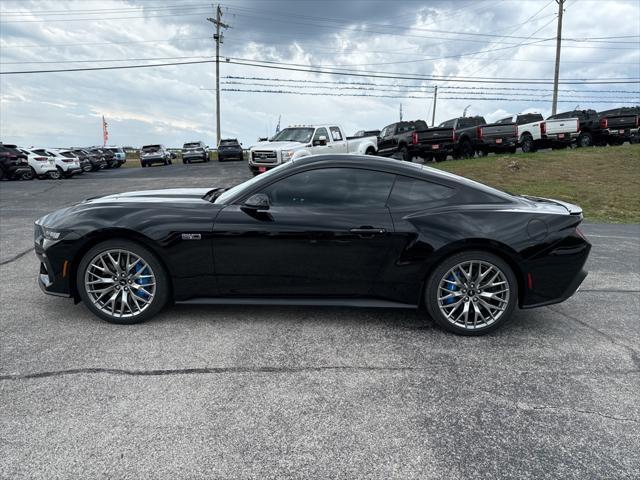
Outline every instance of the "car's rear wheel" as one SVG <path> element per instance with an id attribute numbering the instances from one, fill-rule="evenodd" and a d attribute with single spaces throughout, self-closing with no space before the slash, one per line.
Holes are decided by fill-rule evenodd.
<path id="1" fill-rule="evenodd" d="M 481 335 L 494 330 L 508 321 L 517 303 L 518 293 L 517 279 L 508 264 L 498 256 L 484 251 L 469 251 L 456 254 L 446 259 L 433 271 L 428 280 L 425 291 L 425 305 L 430 316 L 441 327 L 449 331 L 464 335 Z"/>
<path id="2" fill-rule="evenodd" d="M 86 253 L 81 261 L 77 271 L 77 285 L 80 296 L 89 309 L 100 318 L 113 323 L 128 324 L 143 322 L 158 313 L 166 303 L 169 295 L 169 281 L 164 269 L 154 254 L 140 244 L 126 240 L 109 240 L 95 246 Z"/>

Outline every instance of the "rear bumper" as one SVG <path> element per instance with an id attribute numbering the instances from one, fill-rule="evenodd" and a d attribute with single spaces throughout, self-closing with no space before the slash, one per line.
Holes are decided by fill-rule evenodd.
<path id="1" fill-rule="evenodd" d="M 445 154 L 449 155 L 454 153 L 455 145 L 452 141 L 442 141 L 444 142 L 409 146 L 409 152 L 417 156 L 421 157 L 440 154 Z"/>
<path id="2" fill-rule="evenodd" d="M 483 141 L 479 142 L 477 149 L 486 151 L 491 152 L 500 152 L 509 150 L 518 147 L 518 138 L 514 137 L 510 137 L 502 138 L 499 137 L 494 139 L 483 139 Z"/>
<path id="3" fill-rule="evenodd" d="M 523 272 L 522 285 L 524 289 L 521 299 L 521 308 L 531 308 L 560 303 L 571 297 L 577 290 L 587 276 L 587 272 L 584 267 L 592 245 L 579 235 L 574 233 L 549 247 L 546 251 L 537 254 L 523 263 Z"/>
<path id="4" fill-rule="evenodd" d="M 633 128 L 626 128 L 616 129 L 610 128 L 602 131 L 603 134 L 608 135 L 612 137 L 625 138 L 629 138 L 638 135 L 640 129 L 637 127 Z"/>

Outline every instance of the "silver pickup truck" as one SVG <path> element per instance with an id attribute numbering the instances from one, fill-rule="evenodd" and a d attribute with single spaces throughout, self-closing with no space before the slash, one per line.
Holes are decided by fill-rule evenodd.
<path id="1" fill-rule="evenodd" d="M 373 136 L 367 137 L 345 137 L 342 128 L 336 125 L 303 125 L 301 126 L 291 126 L 282 130 L 269 140 L 257 143 L 249 150 L 249 167 L 254 175 L 261 173 L 293 159 L 316 154 L 345 153 L 375 155 L 377 151 L 377 137 Z"/>

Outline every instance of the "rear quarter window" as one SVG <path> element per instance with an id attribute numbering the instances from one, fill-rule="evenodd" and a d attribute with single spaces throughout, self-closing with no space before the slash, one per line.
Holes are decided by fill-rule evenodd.
<path id="1" fill-rule="evenodd" d="M 393 208 L 420 207 L 427 207 L 429 202 L 434 202 L 452 197 L 457 192 L 454 188 L 411 177 L 398 176 L 396 180 L 388 200 L 388 207 Z"/>

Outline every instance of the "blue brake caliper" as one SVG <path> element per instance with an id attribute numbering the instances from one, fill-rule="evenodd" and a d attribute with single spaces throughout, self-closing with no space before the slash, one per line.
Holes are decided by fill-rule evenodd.
<path id="1" fill-rule="evenodd" d="M 149 273 L 146 266 L 142 267 L 138 262 L 135 267 L 136 274 L 144 275 L 148 275 Z M 151 280 L 150 278 L 136 278 L 135 283 L 143 287 L 149 284 Z M 137 296 L 145 300 L 148 300 L 149 296 L 146 292 L 138 290 L 136 293 Z"/>
<path id="2" fill-rule="evenodd" d="M 452 283 L 448 283 L 446 289 L 453 292 L 458 290 L 458 286 Z M 455 301 L 455 297 L 450 297 L 446 299 L 445 298 L 444 303 L 448 305 L 454 303 Z M 452 273 L 445 279 L 455 283 L 455 279 Z"/>

